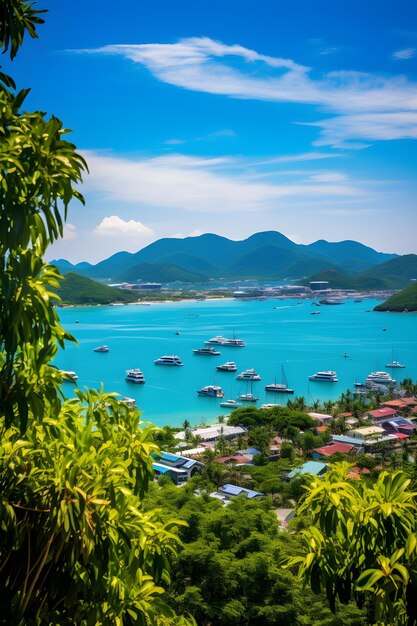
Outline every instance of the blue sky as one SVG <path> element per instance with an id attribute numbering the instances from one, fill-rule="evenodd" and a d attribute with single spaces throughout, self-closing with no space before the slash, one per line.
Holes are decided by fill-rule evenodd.
<path id="1" fill-rule="evenodd" d="M 74 131 L 71 137 L 88 160 L 90 171 L 82 188 L 88 207 L 72 205 L 64 240 L 53 247 L 51 256 L 96 262 L 119 250 L 136 251 L 158 238 L 214 232 L 238 240 L 262 230 L 278 230 L 300 244 L 323 238 L 332 241 L 355 239 L 384 252 L 416 253 L 417 211 L 417 4 L 413 1 L 361 0 L 301 0 L 212 0 L 208 2 L 165 0 L 115 2 L 90 0 L 48 0 L 38 5 L 49 9 L 39 40 L 27 42 L 12 66 L 3 62 L 21 87 L 33 87 L 26 106 L 56 114 Z"/>

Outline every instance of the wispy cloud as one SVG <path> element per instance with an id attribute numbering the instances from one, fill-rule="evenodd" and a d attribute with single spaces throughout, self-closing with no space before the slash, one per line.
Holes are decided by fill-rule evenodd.
<path id="1" fill-rule="evenodd" d="M 415 125 L 413 119 L 407 124 L 407 113 L 417 112 L 417 85 L 402 76 L 389 77 L 353 71 L 341 71 L 325 73 L 321 78 L 315 78 L 309 68 L 290 59 L 267 56 L 239 45 L 226 45 L 208 38 L 188 38 L 174 44 L 116 44 L 85 52 L 119 55 L 145 66 L 159 80 L 186 89 L 244 99 L 253 99 L 278 102 L 311 104 L 337 115 L 345 116 L 345 130 L 342 145 L 353 139 L 394 139 L 415 136 Z M 340 146 L 340 133 L 334 132 L 338 122 L 330 123 L 325 119 L 320 145 Z M 366 129 L 363 123 L 363 116 L 367 116 L 372 130 L 376 124 L 379 132 L 371 132 L 369 136 L 364 136 Z M 396 117 L 400 115 L 403 120 L 400 133 Z M 409 55 L 412 48 L 406 50 Z M 396 52 L 405 54 L 405 50 Z"/>
<path id="2" fill-rule="evenodd" d="M 393 58 L 399 60 L 406 60 L 412 58 L 416 56 L 417 49 L 413 47 L 408 47 L 410 48 L 407 48 L 395 51 L 392 55 Z"/>
<path id="3" fill-rule="evenodd" d="M 70 223 L 66 223 L 64 227 L 63 235 L 63 239 L 66 243 L 67 242 L 74 240 L 77 236 L 76 226 L 74 224 Z"/>
<path id="4" fill-rule="evenodd" d="M 224 213 L 224 211 L 241 213 L 258 211 L 277 206 L 287 198 L 305 197 L 336 198 L 360 196 L 367 195 L 363 186 L 352 181 L 348 181 L 340 175 L 330 178 L 306 177 L 305 171 L 299 180 L 281 183 L 273 182 L 254 182 L 241 171 L 243 165 L 239 161 L 228 158 L 207 158 L 178 155 L 131 159 L 112 157 L 106 154 L 90 152 L 85 154 L 89 164 L 90 174 L 85 181 L 86 191 L 96 193 L 99 197 L 114 202 L 122 202 L 141 206 L 183 210 L 193 212 Z M 132 219 L 127 225 L 114 216 L 103 221 L 98 232 L 124 228 L 141 229 L 143 225 L 136 226 Z M 248 169 L 256 167 L 256 163 L 249 164 L 243 163 Z"/>

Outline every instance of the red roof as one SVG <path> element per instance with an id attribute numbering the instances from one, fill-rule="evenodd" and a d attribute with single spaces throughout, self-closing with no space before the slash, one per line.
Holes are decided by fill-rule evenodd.
<path id="1" fill-rule="evenodd" d="M 397 413 L 396 409 L 385 407 L 383 408 L 376 409 L 372 411 L 369 411 L 368 415 L 375 419 L 394 417 Z"/>
<path id="2" fill-rule="evenodd" d="M 237 464 L 251 463 L 251 459 L 249 457 L 239 456 L 229 455 L 231 456 L 220 457 L 216 459 L 216 462 L 224 464 L 233 461 Z"/>
<path id="3" fill-rule="evenodd" d="M 370 472 L 371 471 L 367 468 L 366 467 L 360 468 L 356 466 L 354 467 L 353 467 L 351 471 L 356 473 L 363 474 L 369 474 Z"/>
<path id="4" fill-rule="evenodd" d="M 329 430 L 329 428 L 330 427 L 322 425 L 324 426 L 319 426 L 315 427 L 315 430 L 318 432 L 325 432 Z"/>
<path id="5" fill-rule="evenodd" d="M 329 457 L 337 452 L 341 452 L 347 454 L 355 447 L 349 444 L 335 442 L 321 448 L 314 449 L 314 451 L 323 456 Z"/>
<path id="6" fill-rule="evenodd" d="M 403 439 L 411 437 L 410 436 L 409 434 L 399 433 L 395 433 L 395 437 L 399 439 Z"/>
<path id="7" fill-rule="evenodd" d="M 339 417 L 351 417 L 354 415 L 350 412 L 346 412 L 338 414 Z"/>

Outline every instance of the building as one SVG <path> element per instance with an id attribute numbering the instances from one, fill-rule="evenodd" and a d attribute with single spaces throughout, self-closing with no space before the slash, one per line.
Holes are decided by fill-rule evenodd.
<path id="1" fill-rule="evenodd" d="M 296 477 L 302 475 L 310 474 L 314 476 L 321 476 L 328 470 L 328 466 L 324 463 L 316 461 L 308 461 L 298 468 L 296 468 L 289 473 L 287 478 L 291 479 Z"/>
<path id="2" fill-rule="evenodd" d="M 245 495 L 249 499 L 253 499 L 259 497 L 263 497 L 264 495 L 263 493 L 230 484 L 226 484 L 219 488 L 218 493 L 223 499 L 229 500 L 234 497 L 241 495 Z"/>
<path id="3" fill-rule="evenodd" d="M 334 454 L 340 452 L 338 453 L 349 454 L 355 450 L 355 446 L 351 444 L 337 442 L 333 442 L 325 446 L 313 450 L 313 460 L 321 459 L 330 457 Z"/>
<path id="4" fill-rule="evenodd" d="M 383 407 L 368 412 L 368 417 L 376 424 L 382 424 L 387 421 L 394 418 L 398 416 L 397 410 L 394 408 L 387 407 Z"/>
<path id="5" fill-rule="evenodd" d="M 318 291 L 329 290 L 329 282 L 327 281 L 311 281 L 309 284 L 310 289 L 313 291 Z"/>
<path id="6" fill-rule="evenodd" d="M 211 426 L 202 428 L 195 428 L 191 430 L 192 436 L 200 438 L 201 442 L 217 441 L 221 437 L 228 439 L 230 439 L 246 433 L 246 429 L 240 426 L 229 426 L 226 424 L 215 424 Z M 176 433 L 175 437 L 183 441 L 186 437 L 185 430 L 180 432 Z"/>
<path id="7" fill-rule="evenodd" d="M 155 474 L 157 477 L 162 475 L 170 477 L 174 482 L 176 484 L 182 484 L 186 482 L 204 467 L 204 464 L 198 461 L 181 456 L 166 452 L 161 452 L 161 454 L 152 453 L 152 457 L 154 458 L 153 466 Z"/>

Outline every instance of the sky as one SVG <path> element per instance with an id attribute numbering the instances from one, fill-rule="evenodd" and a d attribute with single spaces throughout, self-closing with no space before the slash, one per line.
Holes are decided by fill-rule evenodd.
<path id="1" fill-rule="evenodd" d="M 36 6 L 49 9 L 36 41 L 27 40 L 13 64 L 2 58 L 4 68 L 14 76 L 19 88 L 32 87 L 25 106 L 58 116 L 72 132 L 68 137 L 86 158 L 90 169 L 81 188 L 87 207 L 75 202 L 70 208 L 64 239 L 51 247 L 49 257 L 96 263 L 123 249 L 133 253 L 161 237 L 185 237 L 211 232 L 239 241 L 258 231 L 276 230 L 298 243 L 354 239 L 385 253 L 417 253 L 417 3 L 413 0 L 292 0 L 288 3 L 281 0 L 126 0 L 117 3 L 106 0 L 45 0 Z"/>

